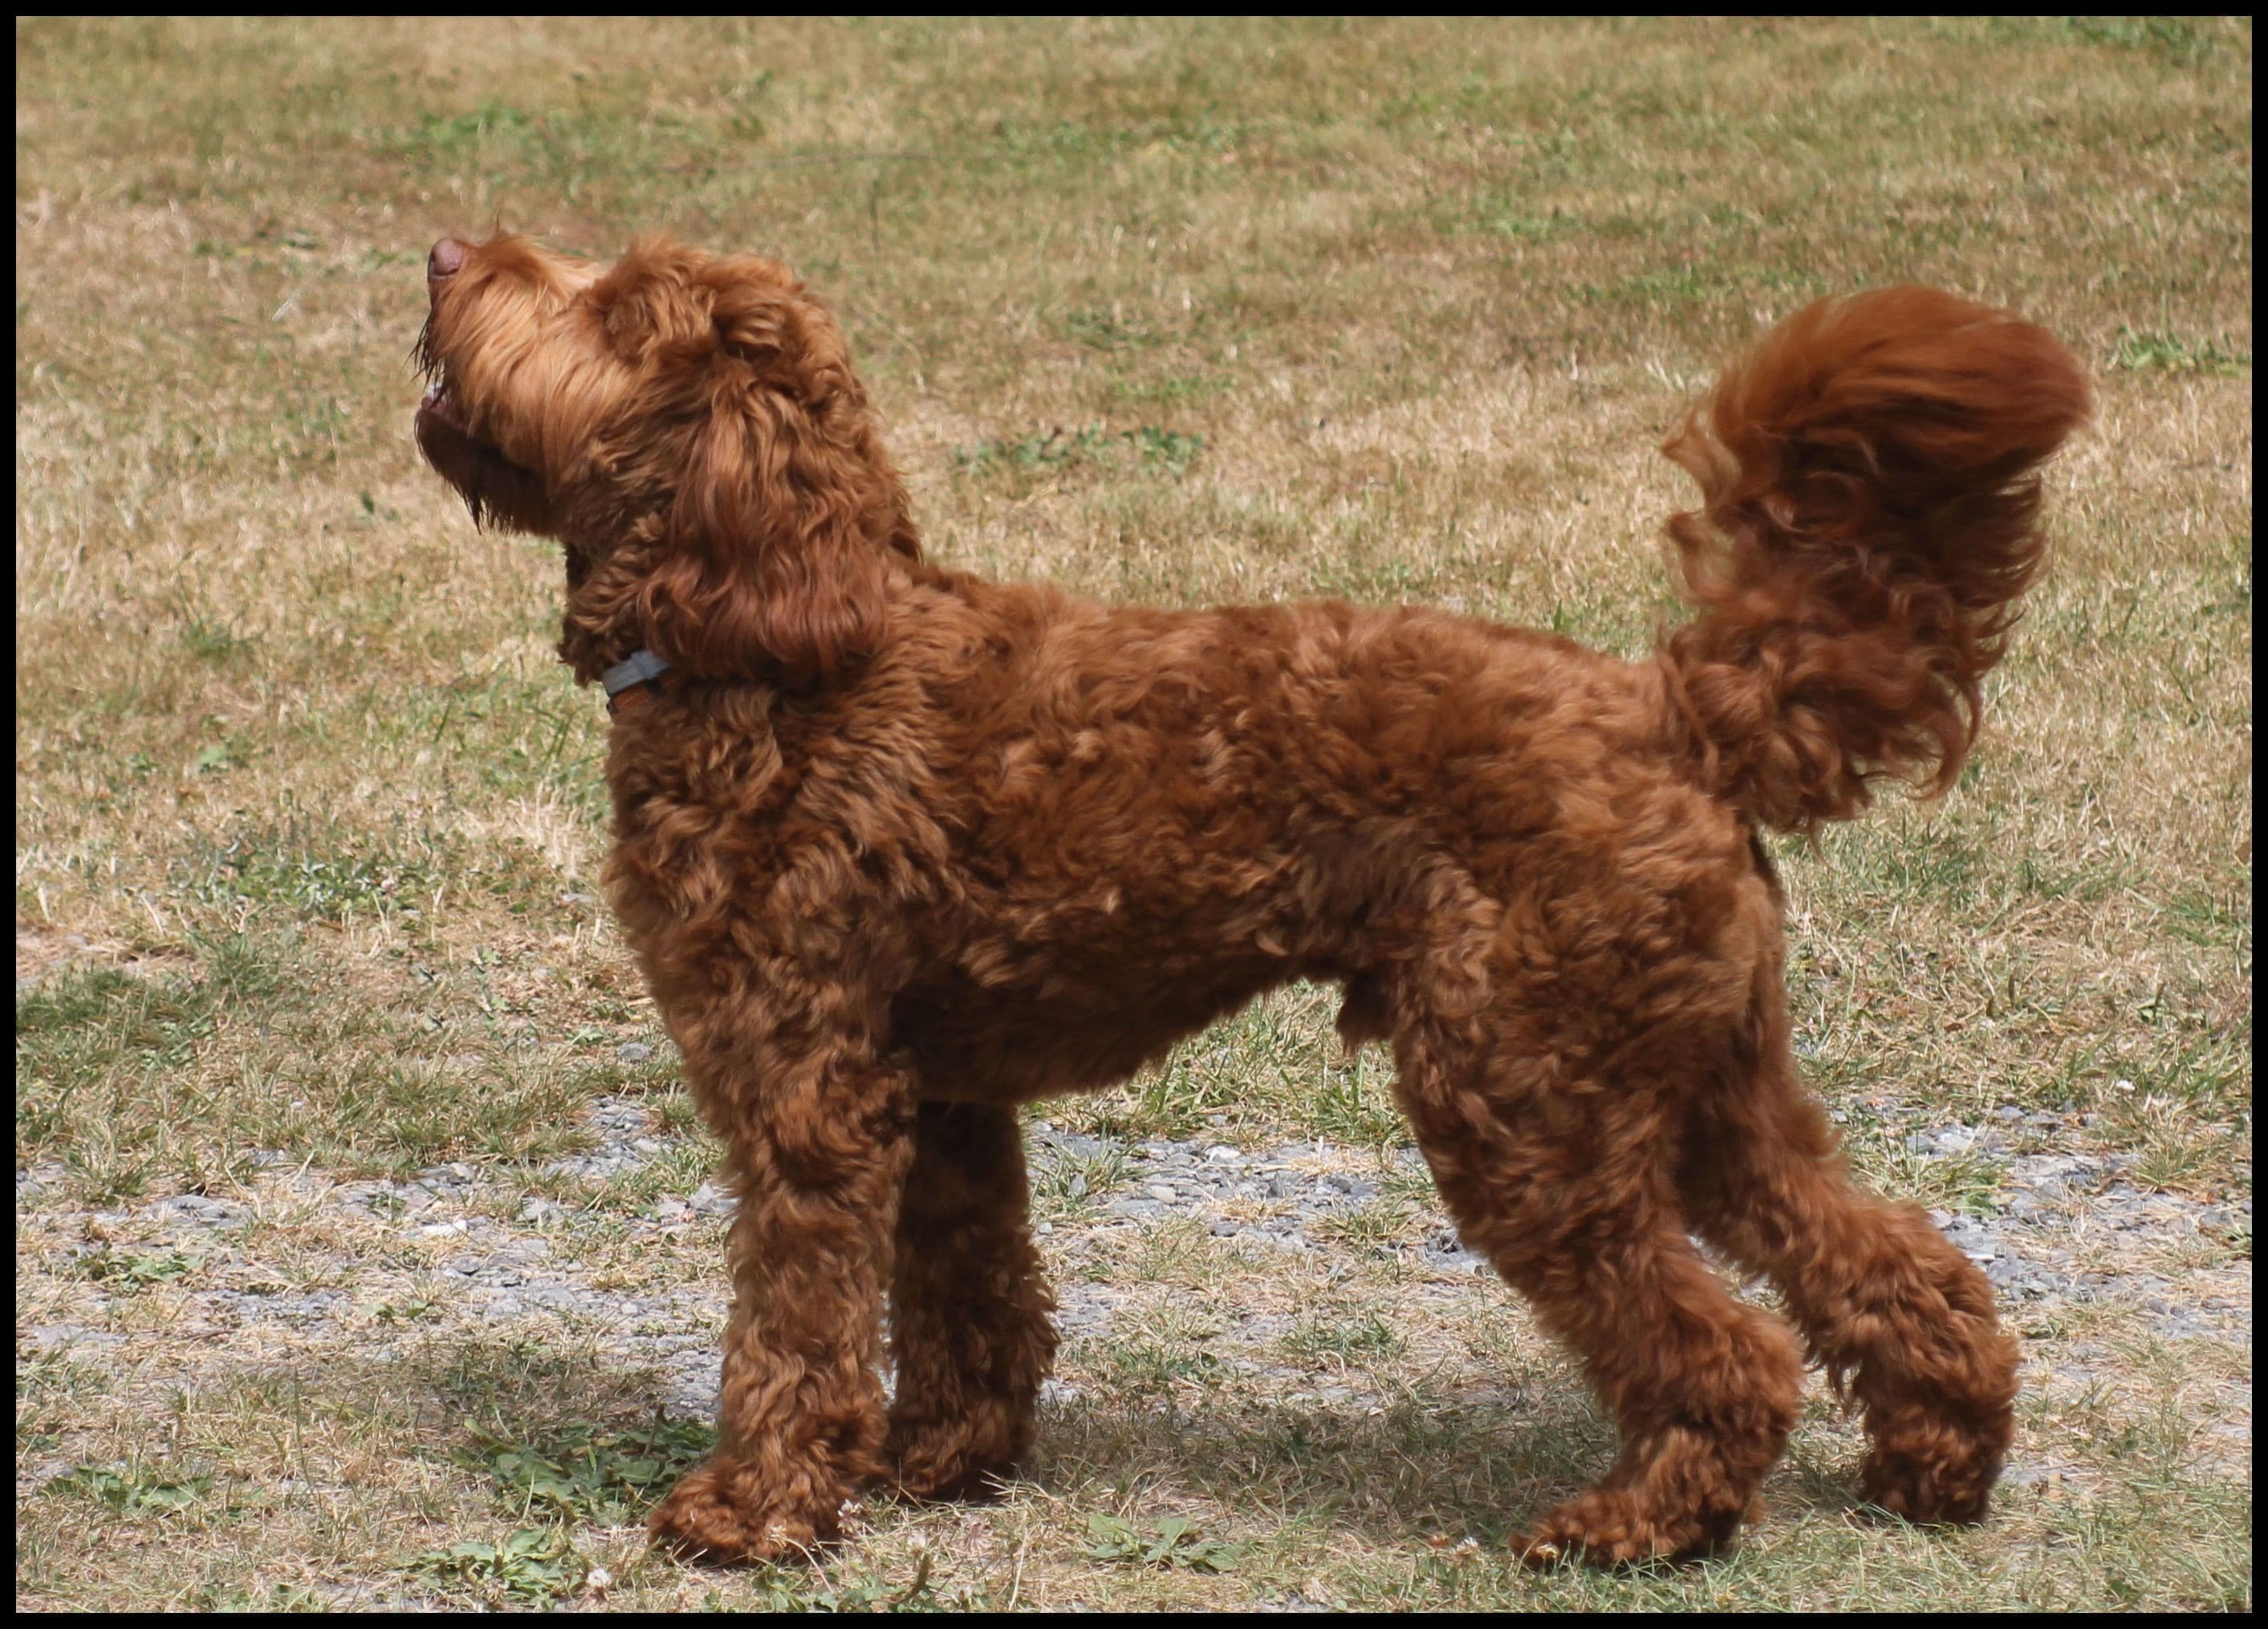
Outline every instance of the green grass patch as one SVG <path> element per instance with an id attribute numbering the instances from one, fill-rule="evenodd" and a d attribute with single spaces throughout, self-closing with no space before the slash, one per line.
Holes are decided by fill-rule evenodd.
<path id="1" fill-rule="evenodd" d="M 1081 1552 L 1097 1561 L 1111 1564 L 1174 1568 L 1208 1574 L 1226 1573 L 1234 1567 L 1243 1547 L 1203 1538 L 1195 1522 L 1186 1517 L 1168 1515 L 1139 1524 L 1106 1513 L 1095 1513 L 1087 1519 L 1087 1539 Z"/>
<path id="2" fill-rule="evenodd" d="M 747 1607 L 730 1604 L 713 1593 L 703 1603 L 706 1609 L 805 1613 L 928 1613 L 967 1610 L 983 1604 L 965 1589 L 942 1596 L 931 1577 L 935 1558 L 925 1552 L 914 1562 L 910 1577 L 902 1580 L 856 1575 L 838 1581 L 814 1580 L 802 1566 L 768 1566 L 758 1570 L 754 1579 L 754 1601 Z"/>
<path id="3" fill-rule="evenodd" d="M 406 1564 L 405 1572 L 450 1594 L 468 1594 L 476 1599 L 502 1604 L 550 1605 L 577 1591 L 588 1573 L 588 1564 L 563 1531 L 546 1527 L 515 1529 L 497 1542 L 466 1541 L 415 1556 Z"/>
<path id="4" fill-rule="evenodd" d="M 716 1432 L 707 1426 L 658 1419 L 646 1424 L 613 1428 L 573 1427 L 540 1443 L 486 1441 L 475 1450 L 476 1462 L 494 1478 L 500 1513 L 517 1518 L 620 1526 L 641 1521 L 648 1509 L 713 1447 Z"/>
<path id="5" fill-rule="evenodd" d="M 107 1510 L 122 1515 L 167 1515 L 185 1511 L 202 1501 L 213 1489 L 212 1475 L 142 1463 L 122 1469 L 82 1464 L 48 1484 L 46 1492 L 51 1497 L 84 1497 Z"/>
<path id="6" fill-rule="evenodd" d="M 1131 1175 L 1132 1164 L 1127 1150 L 1114 1145 L 1092 1154 L 1075 1154 L 1061 1149 L 1051 1151 L 1033 1173 L 1032 1197 L 1039 1214 L 1048 1220 L 1067 1219 L 1089 1213 L 1102 1203 Z"/>
<path id="7" fill-rule="evenodd" d="M 1129 461 L 1138 468 L 1159 469 L 1176 479 L 1186 474 L 1204 448 L 1204 436 L 1151 424 L 1110 432 L 1098 424 L 1067 431 L 1060 428 L 1018 438 L 988 439 L 955 449 L 956 468 L 973 474 L 1004 472 L 1019 475 L 1058 471 L 1082 465 L 1103 467 Z"/>
<path id="8" fill-rule="evenodd" d="M 103 1248 L 81 1258 L 81 1271 L 92 1281 L 108 1283 L 130 1290 L 172 1281 L 196 1271 L 203 1263 L 205 1257 L 176 1250 L 144 1253 L 127 1252 Z"/>
<path id="9" fill-rule="evenodd" d="M 1376 1258 L 1406 1240 L 1414 1215 L 1408 1205 L 1390 1198 L 1376 1200 L 1325 1215 L 1313 1224 L 1312 1231 L 1320 1238 L 1346 1246 L 1360 1255 Z"/>
<path id="10" fill-rule="evenodd" d="M 1303 1360 L 1334 1360 L 1357 1364 L 1399 1356 L 1407 1347 L 1407 1342 L 1390 1327 L 1374 1308 L 1350 1307 L 1303 1319 L 1283 1338 L 1285 1352 Z"/>
<path id="11" fill-rule="evenodd" d="M 2188 339 L 2163 334 L 2139 331 L 2122 325 L 2117 333 L 2111 360 L 2116 366 L 2133 372 L 2156 371 L 2177 373 L 2209 372 L 2234 376 L 2252 365 L 2250 350 L 2236 351 L 2215 341 Z"/>

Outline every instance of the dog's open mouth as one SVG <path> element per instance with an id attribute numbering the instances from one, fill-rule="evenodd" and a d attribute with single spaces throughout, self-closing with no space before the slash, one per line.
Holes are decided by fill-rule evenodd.
<path id="1" fill-rule="evenodd" d="M 462 495 L 476 524 L 497 523 L 519 531 L 549 532 L 552 527 L 550 505 L 541 476 L 509 460 L 495 444 L 476 434 L 446 372 L 437 367 L 417 408 L 414 429 L 425 460 Z"/>
<path id="2" fill-rule="evenodd" d="M 428 385 L 420 403 L 420 413 L 435 416 L 461 432 L 464 429 L 463 418 L 446 376 L 432 380 Z"/>
<path id="3" fill-rule="evenodd" d="M 467 450 L 502 462 L 509 462 L 495 445 L 474 434 L 468 416 L 446 370 L 434 366 L 417 409 L 417 427 L 422 443 L 430 434 L 460 442 Z"/>

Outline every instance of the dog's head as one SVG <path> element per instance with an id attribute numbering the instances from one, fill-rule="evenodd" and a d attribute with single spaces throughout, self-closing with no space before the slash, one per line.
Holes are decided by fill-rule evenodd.
<path id="1" fill-rule="evenodd" d="M 902 488 L 881 446 L 836 324 L 779 263 L 755 255 L 712 255 L 660 239 L 641 240 L 611 268 L 547 251 L 521 238 L 504 235 L 477 245 L 442 239 L 427 257 L 430 313 L 417 348 L 429 386 L 416 415 L 416 438 L 428 461 L 463 495 L 476 521 L 556 537 L 566 546 L 571 586 L 585 608 L 696 677 L 776 677 L 798 686 L 824 680 L 872 652 L 885 636 L 889 563 L 920 556 Z"/>

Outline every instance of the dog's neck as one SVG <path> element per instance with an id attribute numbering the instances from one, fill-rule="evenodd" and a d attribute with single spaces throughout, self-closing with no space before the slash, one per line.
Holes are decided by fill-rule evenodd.
<path id="1" fill-rule="evenodd" d="M 652 638 L 639 608 L 637 589 L 647 571 L 652 544 L 640 537 L 608 551 L 602 559 L 571 541 L 565 542 L 566 597 L 558 652 L 580 683 L 603 682 L 606 674 L 650 646 Z"/>
<path id="2" fill-rule="evenodd" d="M 654 577 L 663 567 L 666 549 L 658 516 L 608 533 L 619 540 L 594 549 L 565 538 L 566 595 L 558 652 L 581 683 L 595 682 L 643 651 L 683 665 L 682 676 L 772 682 L 778 678 L 758 652 L 747 667 L 700 666 L 656 629 Z M 910 523 L 900 519 L 888 535 L 873 545 L 881 565 L 876 592 L 887 594 L 902 592 L 909 580 L 940 576 L 923 561 L 918 541 Z M 807 688 L 792 676 L 787 681 L 792 689 Z"/>

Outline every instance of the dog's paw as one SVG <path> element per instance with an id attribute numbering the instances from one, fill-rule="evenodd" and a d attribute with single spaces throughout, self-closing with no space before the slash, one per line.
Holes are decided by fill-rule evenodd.
<path id="1" fill-rule="evenodd" d="M 2014 1413 L 2004 1395 L 1992 1395 L 1985 1406 L 1964 1408 L 1939 1403 L 1870 1409 L 1867 1424 L 1871 1444 L 1861 1471 L 1860 1497 L 1869 1512 L 1898 1517 L 1917 1525 L 1972 1524 L 1984 1521 L 2014 1433 Z"/>
<path id="2" fill-rule="evenodd" d="M 878 1481 L 886 1491 L 913 1502 L 991 1502 L 1000 1496 L 1001 1484 L 1013 1474 L 1015 1456 L 1010 1451 L 987 1452 L 974 1441 L 974 1434 L 968 1426 L 932 1424 L 910 1427 L 894 1423 L 883 1455 L 886 1469 Z"/>
<path id="3" fill-rule="evenodd" d="M 1005 1483 L 1014 1474 L 1012 1466 L 969 1465 L 925 1466 L 917 1460 L 895 1464 L 885 1473 L 879 1485 L 883 1491 L 909 1502 L 991 1504 L 1002 1498 Z"/>
<path id="4" fill-rule="evenodd" d="M 1530 1567 L 1543 1568 L 1576 1559 L 1598 1566 L 1630 1566 L 1653 1561 L 1683 1562 L 1699 1559 L 1727 1543 L 1740 1526 L 1740 1513 L 1705 1516 L 1660 1512 L 1628 1491 L 1595 1488 L 1546 1514 L 1531 1529 L 1509 1540 L 1513 1554 Z"/>
<path id="5" fill-rule="evenodd" d="M 1987 1514 L 1992 1487 L 1998 1479 L 2001 1456 L 1997 1453 L 1963 1452 L 1918 1454 L 1878 1445 L 1862 1466 L 1860 1493 L 1867 1511 L 1896 1517 L 1916 1525 L 1972 1525 L 1982 1522 Z"/>
<path id="6" fill-rule="evenodd" d="M 710 1565 L 741 1565 L 808 1559 L 842 1537 L 844 1522 L 856 1511 L 856 1504 L 836 1489 L 796 1500 L 783 1497 L 746 1463 L 713 1461 L 690 1472 L 651 1515 L 647 1524 L 653 1542 L 686 1559 Z"/>

